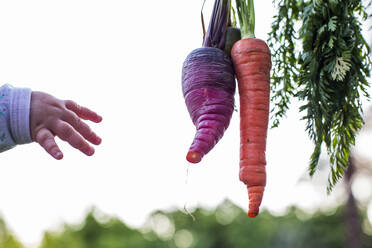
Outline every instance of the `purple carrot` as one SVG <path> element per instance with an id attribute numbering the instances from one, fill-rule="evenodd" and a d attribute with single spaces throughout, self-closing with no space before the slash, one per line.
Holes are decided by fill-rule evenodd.
<path id="1" fill-rule="evenodd" d="M 194 49 L 188 56 L 183 64 L 182 77 L 182 89 L 188 111 L 193 122 L 196 128 L 196 134 L 186 157 L 187 160 L 192 163 L 197 163 L 201 161 L 202 157 L 212 149 L 222 137 L 230 122 L 234 107 L 235 82 L 233 66 L 229 57 L 223 50 L 225 46 L 226 32 L 229 19 L 230 4 L 230 0 L 216 0 L 207 33 L 202 48 Z"/>

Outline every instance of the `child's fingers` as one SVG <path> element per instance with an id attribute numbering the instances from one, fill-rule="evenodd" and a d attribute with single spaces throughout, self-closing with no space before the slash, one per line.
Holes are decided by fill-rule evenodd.
<path id="1" fill-rule="evenodd" d="M 84 139 L 84 138 L 77 133 L 72 126 L 65 122 L 61 121 L 57 123 L 53 130 L 56 135 L 63 140 L 67 142 L 73 147 L 79 150 L 85 154 L 89 156 L 93 155 L 94 153 L 94 148 L 89 145 Z"/>
<path id="2" fill-rule="evenodd" d="M 56 143 L 54 139 L 54 136 L 48 129 L 44 128 L 37 132 L 37 133 L 35 137 L 35 141 L 41 145 L 48 153 L 56 159 L 59 160 L 63 158 L 63 154 Z"/>
<path id="3" fill-rule="evenodd" d="M 73 101 L 69 100 L 66 100 L 65 103 L 66 108 L 72 111 L 77 114 L 80 118 L 98 123 L 98 122 L 102 121 L 102 117 L 93 111 L 85 107 L 83 107 L 79 105 Z"/>
<path id="4" fill-rule="evenodd" d="M 74 112 L 70 111 L 67 111 L 62 118 L 63 120 L 67 122 L 79 133 L 87 140 L 93 144 L 98 145 L 101 143 L 101 138 L 100 138 L 92 131 L 90 127 L 79 118 Z"/>

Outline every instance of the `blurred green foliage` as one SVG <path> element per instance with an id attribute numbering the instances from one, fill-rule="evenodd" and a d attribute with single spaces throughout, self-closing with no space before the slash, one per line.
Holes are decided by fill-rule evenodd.
<path id="1" fill-rule="evenodd" d="M 345 248 L 344 212 L 342 206 L 325 212 L 319 211 L 313 214 L 306 213 L 300 209 L 292 207 L 283 215 L 277 216 L 267 211 L 262 211 L 259 216 L 253 219 L 249 218 L 243 210 L 229 201 L 225 201 L 215 209 L 196 208 L 192 213 L 196 220 L 181 210 L 163 211 L 154 212 L 142 227 L 135 229 L 129 227 L 116 217 L 105 216 L 95 210 L 90 211 L 83 222 L 78 225 L 65 225 L 58 231 L 50 231 L 46 232 L 39 248 L 132 248 L 136 247 L 147 248 L 235 248 L 248 247 L 257 248 L 286 248 L 291 247 L 312 248 L 316 247 L 323 248 Z M 5 224 L 1 220 L 0 225 L 0 248 L 20 248 L 24 247 L 7 231 Z M 372 247 L 372 227 L 362 210 L 361 212 L 363 227 L 362 243 L 365 248 Z"/>
<path id="2" fill-rule="evenodd" d="M 0 248 L 23 248 L 22 244 L 12 235 L 8 229 L 4 220 L 0 218 Z"/>

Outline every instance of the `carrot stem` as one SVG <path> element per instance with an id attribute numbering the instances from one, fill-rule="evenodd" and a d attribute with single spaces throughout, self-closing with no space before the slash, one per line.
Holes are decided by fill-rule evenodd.
<path id="1" fill-rule="evenodd" d="M 204 42 L 206 34 L 205 24 L 204 20 L 203 11 L 206 0 L 204 0 L 201 11 L 201 20 L 202 24 L 203 36 L 203 42 Z"/>
<path id="2" fill-rule="evenodd" d="M 239 20 L 242 39 L 249 38 L 255 38 L 255 17 L 254 4 L 253 0 L 236 0 L 236 4 L 238 16 Z"/>
<path id="3" fill-rule="evenodd" d="M 213 47 L 218 48 L 223 50 L 225 46 L 227 28 L 230 20 L 230 16 L 231 0 L 215 0 L 215 2 L 212 14 L 207 32 L 205 36 L 203 46 L 206 47 Z"/>

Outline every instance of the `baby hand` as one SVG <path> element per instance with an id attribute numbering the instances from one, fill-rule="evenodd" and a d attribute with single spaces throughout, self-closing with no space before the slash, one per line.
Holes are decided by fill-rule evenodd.
<path id="1" fill-rule="evenodd" d="M 102 117 L 87 108 L 81 106 L 70 100 L 63 101 L 56 98 L 51 95 L 41 92 L 32 92 L 31 98 L 30 119 L 30 128 L 32 140 L 38 143 L 52 156 L 56 159 L 59 160 L 63 158 L 63 154 L 56 143 L 54 137 L 57 136 L 61 139 L 67 142 L 73 147 L 90 156 L 94 154 L 94 149 L 87 141 L 95 145 L 99 145 L 101 140 L 90 128 L 82 119 L 98 123 L 102 120 Z"/>

